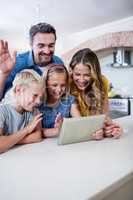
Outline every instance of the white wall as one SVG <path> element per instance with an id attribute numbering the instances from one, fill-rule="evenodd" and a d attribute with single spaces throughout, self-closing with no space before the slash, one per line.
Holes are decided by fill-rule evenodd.
<path id="1" fill-rule="evenodd" d="M 107 66 L 103 66 L 105 67 L 102 67 L 102 72 L 108 79 L 113 85 L 114 87 L 115 88 L 124 95 L 128 95 L 133 97 L 133 67 L 127 68 L 116 68 Z"/>
<path id="2" fill-rule="evenodd" d="M 103 66 L 107 66 L 113 63 L 113 54 L 111 54 L 105 57 L 100 59 L 100 65 Z"/>
<path id="3" fill-rule="evenodd" d="M 133 30 L 133 16 L 126 18 L 117 21 L 113 21 L 113 22 L 102 25 L 94 28 L 85 30 L 86 31 L 79 32 L 75 34 L 73 34 L 67 37 L 62 37 L 58 39 L 56 48 L 56 52 L 60 54 L 62 54 L 72 49 L 82 43 L 92 38 L 94 38 L 104 34 L 112 32 L 125 31 L 129 31 Z"/>

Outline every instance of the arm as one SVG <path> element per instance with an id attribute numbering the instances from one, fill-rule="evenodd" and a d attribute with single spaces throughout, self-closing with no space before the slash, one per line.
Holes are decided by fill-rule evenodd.
<path id="1" fill-rule="evenodd" d="M 121 134 L 122 136 L 123 131 L 122 127 L 118 124 L 113 122 L 111 118 L 108 115 L 109 110 L 108 101 L 108 96 L 105 100 L 104 105 L 104 112 L 106 116 L 105 115 L 105 120 L 104 124 L 103 129 L 101 129 L 97 131 L 92 135 L 92 139 L 99 140 L 103 139 L 105 137 L 113 137 L 117 139 L 118 138 L 120 138 Z"/>
<path id="2" fill-rule="evenodd" d="M 58 114 L 57 115 L 55 121 L 54 128 L 45 128 L 43 129 L 43 133 L 44 137 L 54 137 L 58 136 L 60 130 L 63 120 L 63 119 L 60 113 Z"/>
<path id="3" fill-rule="evenodd" d="M 43 115 L 41 114 L 39 114 L 35 116 L 32 122 L 31 122 L 24 128 L 23 129 L 11 134 L 12 135 L 8 135 L 4 134 L 4 129 L 0 128 L 0 153 L 4 152 L 11 148 L 12 147 L 17 144 L 19 144 L 20 140 L 21 142 L 23 138 L 24 139 L 27 135 L 32 134 L 35 129 L 40 121 L 42 120 L 41 116 Z"/>
<path id="4" fill-rule="evenodd" d="M 29 135 L 25 136 L 18 144 L 25 144 L 32 143 L 41 142 L 42 140 L 42 128 L 41 123 L 39 123 L 35 130 L 36 131 L 34 131 Z"/>
<path id="5" fill-rule="evenodd" d="M 3 96 L 3 92 L 4 90 L 5 84 L 7 77 L 8 76 L 4 75 L 0 70 L 0 100 L 1 100 Z"/>
<path id="6" fill-rule="evenodd" d="M 25 136 L 18 144 L 26 144 L 40 142 L 42 141 L 42 131 L 41 130 L 37 130 L 35 131 L 29 135 Z"/>
<path id="7" fill-rule="evenodd" d="M 17 131 L 17 132 L 10 135 L 4 135 L 4 131 L 1 127 L 0 129 L 0 153 L 2 153 L 6 151 L 15 145 L 20 141 L 28 134 L 29 134 L 25 128 L 19 131 Z"/>
<path id="8" fill-rule="evenodd" d="M 13 53 L 12 57 L 11 55 L 8 48 L 8 43 L 2 40 L 0 40 L 0 100 L 3 96 L 3 93 L 5 85 L 5 82 L 8 76 L 11 72 L 13 69 L 15 65 L 16 59 L 16 52 L 13 52 Z"/>
<path id="9" fill-rule="evenodd" d="M 117 139 L 121 137 L 119 136 L 121 136 L 123 132 L 123 128 L 117 123 L 113 122 L 109 116 L 106 116 L 104 124 L 104 130 L 103 128 L 105 137 L 113 137 Z"/>
<path id="10" fill-rule="evenodd" d="M 80 117 L 81 115 L 79 110 L 78 107 L 77 103 L 73 103 L 71 106 L 71 108 L 70 113 L 72 117 Z"/>
<path id="11" fill-rule="evenodd" d="M 104 138 L 103 136 L 104 134 L 103 133 L 103 129 L 100 129 L 98 130 L 94 133 L 92 135 L 92 139 L 95 140 L 100 140 Z M 72 117 L 80 117 L 81 115 L 79 110 L 78 109 L 78 108 L 77 104 L 72 104 L 71 111 L 72 115 L 71 113 Z"/>
<path id="12" fill-rule="evenodd" d="M 107 94 L 104 99 L 103 106 L 103 113 L 108 114 L 109 110 L 109 100 Z"/>
<path id="13" fill-rule="evenodd" d="M 59 129 L 57 128 L 43 128 L 43 136 L 47 138 L 48 137 L 49 138 L 50 137 L 54 137 L 58 136 L 59 132 Z"/>

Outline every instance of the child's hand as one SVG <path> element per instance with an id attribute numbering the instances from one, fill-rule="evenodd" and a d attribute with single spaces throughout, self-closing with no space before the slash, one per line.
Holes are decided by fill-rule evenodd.
<path id="1" fill-rule="evenodd" d="M 121 134 L 122 136 L 123 131 L 122 127 L 118 124 L 113 122 L 108 123 L 106 122 L 105 121 L 104 128 L 104 133 L 105 137 L 113 137 L 117 139 L 118 138 L 120 138 Z"/>
<path id="2" fill-rule="evenodd" d="M 27 134 L 31 134 L 35 129 L 38 125 L 42 119 L 42 113 L 40 113 L 36 115 L 33 119 L 25 128 L 27 132 Z"/>
<path id="3" fill-rule="evenodd" d="M 63 120 L 63 116 L 62 118 L 61 113 L 58 113 L 55 120 L 54 128 L 59 128 L 60 129 L 62 125 Z"/>
<path id="4" fill-rule="evenodd" d="M 103 129 L 100 129 L 98 130 L 92 134 L 92 139 L 95 140 L 102 140 L 104 138 L 104 134 Z"/>

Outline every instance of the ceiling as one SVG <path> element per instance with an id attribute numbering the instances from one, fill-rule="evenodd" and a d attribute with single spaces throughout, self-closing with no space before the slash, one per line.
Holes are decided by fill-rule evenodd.
<path id="1" fill-rule="evenodd" d="M 29 28 L 32 24 L 37 23 L 41 21 L 46 21 L 44 22 L 50 23 L 55 26 L 57 30 L 58 36 L 65 36 L 94 27 L 110 22 L 131 16 L 133 16 L 133 0 L 109 0 L 111 1 L 103 0 L 44 0 L 24 0 L 20 1 L 16 0 L 5 0 L 1 1 L 0 10 L 0 38 L 9 40 L 11 43 L 23 41 L 22 38 L 28 38 L 28 32 Z"/>

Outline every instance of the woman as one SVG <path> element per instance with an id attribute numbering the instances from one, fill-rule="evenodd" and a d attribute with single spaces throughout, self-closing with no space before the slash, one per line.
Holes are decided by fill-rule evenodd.
<path id="1" fill-rule="evenodd" d="M 108 81 L 101 73 L 100 65 L 97 57 L 95 53 L 88 48 L 85 48 L 75 53 L 71 60 L 69 68 L 70 74 L 70 90 L 71 94 L 75 96 L 82 116 L 96 115 L 99 114 L 105 114 L 106 116 L 103 132 L 104 136 L 108 136 L 109 137 L 114 136 L 115 138 L 119 138 L 122 132 L 122 128 L 117 124 L 112 122 L 108 115 L 109 108 L 108 99 L 108 91 L 109 85 Z"/>

